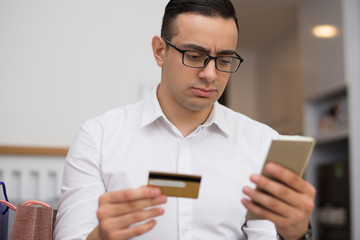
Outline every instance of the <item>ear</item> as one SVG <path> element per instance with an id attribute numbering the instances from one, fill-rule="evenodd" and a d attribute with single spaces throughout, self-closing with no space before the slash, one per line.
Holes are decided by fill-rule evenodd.
<path id="1" fill-rule="evenodd" d="M 166 48 L 166 44 L 164 40 L 159 36 L 154 36 L 152 40 L 152 47 L 154 56 L 158 66 L 161 67 L 163 66 L 164 62 Z"/>

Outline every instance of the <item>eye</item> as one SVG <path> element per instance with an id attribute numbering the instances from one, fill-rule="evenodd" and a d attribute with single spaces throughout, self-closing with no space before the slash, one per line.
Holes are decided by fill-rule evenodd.
<path id="1" fill-rule="evenodd" d="M 200 58 L 198 55 L 194 54 L 189 54 L 189 56 L 188 57 L 192 60 L 196 60 Z"/>
<path id="2" fill-rule="evenodd" d="M 230 57 L 221 57 L 223 58 L 218 58 L 218 64 L 222 65 L 223 66 L 231 65 L 232 64 L 232 60 L 234 60 Z"/>
<path id="3" fill-rule="evenodd" d="M 196 62 L 201 62 L 205 60 L 206 59 L 206 55 L 204 55 L 198 52 L 192 51 L 187 51 L 185 54 L 185 56 L 187 61 Z"/>

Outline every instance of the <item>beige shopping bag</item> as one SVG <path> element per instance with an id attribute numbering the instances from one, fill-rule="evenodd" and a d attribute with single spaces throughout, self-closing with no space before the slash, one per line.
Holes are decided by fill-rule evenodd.
<path id="1" fill-rule="evenodd" d="M 15 216 L 14 221 L 13 228 L 11 236 L 11 240 L 51 240 L 52 238 L 53 213 L 53 209 L 48 205 L 40 202 L 34 201 L 29 201 L 22 204 L 18 204 L 16 208 Z M 32 205 L 42 205 L 42 207 L 37 207 Z"/>

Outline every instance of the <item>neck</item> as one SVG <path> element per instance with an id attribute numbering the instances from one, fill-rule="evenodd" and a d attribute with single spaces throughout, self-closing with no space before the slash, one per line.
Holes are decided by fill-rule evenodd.
<path id="1" fill-rule="evenodd" d="M 210 114 L 212 109 L 212 107 L 199 111 L 195 111 L 188 108 L 180 104 L 165 100 L 161 93 L 158 90 L 157 96 L 162 110 L 164 114 L 167 118 L 181 133 L 185 137 L 195 130 L 197 127 L 205 122 Z"/>

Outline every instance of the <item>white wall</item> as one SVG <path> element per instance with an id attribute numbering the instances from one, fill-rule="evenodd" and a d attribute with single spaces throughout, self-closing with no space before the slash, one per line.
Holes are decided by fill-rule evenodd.
<path id="1" fill-rule="evenodd" d="M 237 72 L 232 74 L 229 81 L 227 88 L 228 96 L 228 103 L 229 107 L 236 111 L 244 114 L 254 119 L 258 119 L 258 110 L 257 105 L 258 99 L 258 95 L 257 91 L 258 87 L 257 83 L 258 79 L 257 72 L 257 54 L 253 51 L 245 51 L 241 50 L 237 52 L 239 52 L 244 59 L 244 61 Z"/>
<path id="2" fill-rule="evenodd" d="M 142 86 L 149 87 L 160 81 L 160 70 L 153 59 L 151 48 L 151 37 L 160 33 L 162 16 L 167 0 L 150 1 L 146 0 L 129 1 L 61 0 L 54 1 L 38 0 L 28 1 L 24 0 L 1 0 L 0 6 L 0 145 L 15 145 L 68 146 L 79 127 L 84 121 L 107 110 L 136 101 L 141 93 Z"/>
<path id="3" fill-rule="evenodd" d="M 350 157 L 351 161 L 350 166 L 350 185 L 351 207 L 352 211 L 351 218 L 351 235 L 352 239 L 360 239 L 360 230 L 359 226 L 360 220 L 360 190 L 359 186 L 360 178 L 359 172 L 360 166 L 360 150 L 359 146 L 360 142 L 360 109 L 359 105 L 360 101 L 360 71 L 359 67 L 360 63 L 360 28 L 359 30 L 360 22 L 360 2 L 357 0 L 345 0 L 343 3 L 343 12 L 345 48 L 344 54 L 345 66 L 345 78 L 348 84 L 349 104 L 349 122 L 351 131 L 350 132 Z"/>
<path id="4" fill-rule="evenodd" d="M 231 76 L 228 88 L 228 94 L 229 106 L 233 109 L 269 125 L 278 131 L 283 134 L 302 134 L 302 109 L 301 90 L 300 67 L 299 58 L 297 29 L 294 29 L 281 36 L 275 41 L 270 43 L 265 48 L 251 51 L 241 50 L 241 43 L 240 41 L 238 51 L 245 60 L 238 71 Z"/>
<path id="5" fill-rule="evenodd" d="M 262 109 L 259 113 L 259 120 L 269 125 L 278 131 L 283 134 L 301 134 L 302 130 L 302 109 L 300 69 L 298 46 L 298 42 L 297 29 L 295 28 L 279 37 L 277 41 L 260 51 L 258 65 L 259 86 L 258 91 L 258 109 Z"/>

